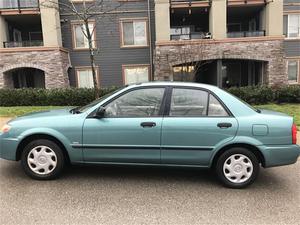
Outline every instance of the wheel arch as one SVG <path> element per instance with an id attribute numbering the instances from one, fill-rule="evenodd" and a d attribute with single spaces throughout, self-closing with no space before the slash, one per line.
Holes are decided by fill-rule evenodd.
<path id="1" fill-rule="evenodd" d="M 259 161 L 259 163 L 261 163 L 264 168 L 265 166 L 265 158 L 263 154 L 258 147 L 255 146 L 247 143 L 234 143 L 225 146 L 218 150 L 214 155 L 211 163 L 211 167 L 214 168 L 219 157 L 226 151 L 232 148 L 236 147 L 240 147 L 245 148 L 253 153 Z"/>
<path id="2" fill-rule="evenodd" d="M 26 145 L 35 140 L 42 139 L 44 139 L 52 141 L 58 145 L 62 150 L 66 161 L 68 163 L 70 163 L 70 158 L 67 150 L 63 143 L 60 140 L 53 136 L 48 134 L 38 133 L 34 134 L 32 134 L 25 137 L 18 145 L 16 153 L 16 159 L 18 162 L 21 158 L 21 155 L 23 150 Z"/>

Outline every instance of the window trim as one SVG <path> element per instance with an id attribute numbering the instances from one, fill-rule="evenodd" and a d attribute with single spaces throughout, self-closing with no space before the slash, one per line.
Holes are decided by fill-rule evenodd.
<path id="1" fill-rule="evenodd" d="M 137 17 L 135 18 L 120 18 L 119 21 L 120 39 L 120 48 L 148 48 L 149 46 L 149 22 L 147 17 Z M 123 26 L 123 22 L 136 22 L 134 21 L 146 22 L 146 44 L 144 45 L 126 45 L 125 46 L 124 41 L 123 30 L 124 32 Z"/>
<path id="2" fill-rule="evenodd" d="M 78 66 L 80 67 L 75 67 L 75 71 L 76 87 L 79 88 L 80 88 L 79 85 L 79 73 L 80 71 L 91 70 L 92 72 L 91 66 Z M 99 88 L 101 87 L 100 82 L 100 70 L 98 66 L 96 68 L 95 66 L 96 72 L 96 76 L 98 89 Z"/>
<path id="3" fill-rule="evenodd" d="M 148 68 L 148 81 L 150 81 L 151 73 L 150 68 L 150 64 L 123 64 L 122 67 L 122 79 L 123 85 L 127 85 L 126 82 L 125 69 L 130 68 L 146 67 Z"/>
<path id="4" fill-rule="evenodd" d="M 86 47 L 77 47 L 76 44 L 76 37 L 75 26 L 78 25 L 82 25 L 83 23 L 83 21 L 79 20 L 72 20 L 71 23 L 72 40 L 72 49 L 76 51 L 84 50 L 88 50 L 90 48 Z M 97 31 L 96 22 L 95 20 L 90 20 L 89 23 L 92 23 L 94 28 L 93 38 L 94 40 L 94 48 L 92 49 L 96 49 L 97 48 L 96 31 Z"/>
<path id="5" fill-rule="evenodd" d="M 289 37 L 289 31 L 290 17 L 292 15 L 298 15 L 298 16 L 300 20 L 300 12 L 298 13 L 287 14 L 287 30 L 286 39 L 300 39 L 300 36 L 299 27 L 298 30 L 299 33 L 297 37 Z M 300 24 L 299 25 L 300 27 Z"/>
<path id="6" fill-rule="evenodd" d="M 288 83 L 291 84 L 299 84 L 300 82 L 300 60 L 298 59 L 287 59 L 287 75 Z M 297 68 L 297 73 L 296 80 L 289 80 L 288 67 L 289 69 L 289 62 L 292 62 L 290 61 L 296 62 Z"/>
<path id="7" fill-rule="evenodd" d="M 142 89 L 156 89 L 160 88 L 165 90 L 164 91 L 158 115 L 155 116 L 141 117 L 124 116 L 120 117 L 103 117 L 108 119 L 125 118 L 160 118 L 164 117 L 164 111 L 166 103 L 166 100 L 168 92 L 167 86 L 161 85 L 157 85 L 159 86 L 148 86 L 138 87 L 132 88 L 121 93 L 104 103 L 100 106 L 105 107 L 112 102 L 122 96 L 125 95 L 130 92 Z M 92 118 L 96 115 L 95 114 L 99 107 L 97 109 L 96 109 L 87 116 L 87 118 Z"/>
<path id="8" fill-rule="evenodd" d="M 234 116 L 232 113 L 224 103 L 216 94 L 209 90 L 204 88 L 199 87 L 181 86 L 170 86 L 169 96 L 167 98 L 166 106 L 167 108 L 164 113 L 164 117 L 175 118 L 234 118 Z M 173 89 L 177 89 L 175 88 L 182 89 L 188 89 L 199 90 L 207 92 L 208 94 L 207 104 L 209 105 L 209 101 L 210 95 L 212 95 L 219 101 L 221 105 L 224 109 L 227 112 L 228 116 L 210 116 L 206 114 L 207 115 L 191 116 L 170 116 L 171 102 L 173 91 Z M 207 107 L 207 111 L 208 113 L 208 109 Z"/>

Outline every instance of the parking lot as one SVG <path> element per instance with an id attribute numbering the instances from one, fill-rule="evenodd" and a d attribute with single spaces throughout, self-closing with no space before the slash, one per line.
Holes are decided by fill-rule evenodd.
<path id="1" fill-rule="evenodd" d="M 300 162 L 290 166 L 262 170 L 256 183 L 244 190 L 235 190 L 223 188 L 211 172 L 187 169 L 145 168 L 101 167 L 72 167 L 67 169 L 61 179 L 43 182 L 31 180 L 23 174 L 19 163 L 0 160 L 0 224 L 7 224 L 147 224 L 280 224 L 299 224 L 300 218 Z"/>

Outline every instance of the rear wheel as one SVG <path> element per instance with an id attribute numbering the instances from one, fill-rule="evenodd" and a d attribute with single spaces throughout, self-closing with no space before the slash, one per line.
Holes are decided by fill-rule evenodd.
<path id="1" fill-rule="evenodd" d="M 216 172 L 220 181 L 226 186 L 232 188 L 243 188 L 253 183 L 257 177 L 259 170 L 259 162 L 255 155 L 250 151 L 244 148 L 233 148 L 226 151 L 218 158 L 216 166 Z"/>
<path id="2" fill-rule="evenodd" d="M 33 141 L 27 145 L 24 149 L 22 153 L 21 159 L 21 163 L 24 170 L 27 175 L 34 179 L 43 180 L 47 180 L 54 179 L 60 175 L 63 169 L 64 165 L 64 156 L 62 151 L 56 143 L 52 141 L 43 139 Z"/>

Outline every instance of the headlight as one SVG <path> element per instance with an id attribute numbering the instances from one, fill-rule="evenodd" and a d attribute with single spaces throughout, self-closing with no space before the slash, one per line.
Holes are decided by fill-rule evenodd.
<path id="1" fill-rule="evenodd" d="M 9 132 L 9 131 L 11 128 L 12 127 L 7 124 L 6 124 L 1 128 L 1 132 L 5 133 Z"/>

